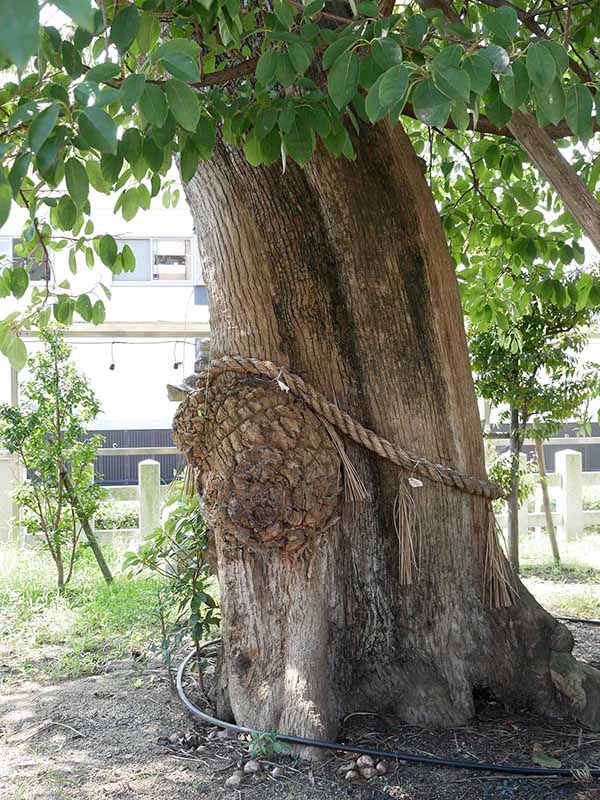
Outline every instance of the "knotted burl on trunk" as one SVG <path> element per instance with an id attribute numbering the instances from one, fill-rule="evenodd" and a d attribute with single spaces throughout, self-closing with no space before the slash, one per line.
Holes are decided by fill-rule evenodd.
<path id="1" fill-rule="evenodd" d="M 201 383 L 179 406 L 174 419 L 174 438 L 178 447 L 197 471 L 199 488 L 204 501 L 206 523 L 214 530 L 218 530 L 227 545 L 253 547 L 275 547 L 293 553 L 304 550 L 311 541 L 335 522 L 340 491 L 340 461 L 336 450 L 324 426 L 306 406 L 272 381 L 223 374 L 208 384 Z"/>

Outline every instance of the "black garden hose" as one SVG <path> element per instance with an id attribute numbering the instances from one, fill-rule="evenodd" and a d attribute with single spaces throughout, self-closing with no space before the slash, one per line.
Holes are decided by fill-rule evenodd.
<path id="1" fill-rule="evenodd" d="M 434 757 L 399 751 L 390 751 L 297 736 L 267 732 L 224 721 L 206 713 L 196 706 L 187 696 L 183 687 L 183 679 L 190 660 L 197 654 L 193 651 L 183 659 L 178 670 L 176 684 L 178 694 L 183 704 L 192 715 L 209 724 L 238 733 L 260 736 L 272 736 L 277 740 L 284 743 L 343 752 L 383 759 L 397 759 L 407 762 L 418 763 L 423 765 L 499 773 L 514 775 L 523 775 L 545 777 L 562 776 L 575 777 L 578 770 L 567 768 L 522 767 L 516 765 L 488 763 L 469 760 L 457 760 Z M 585 774 L 594 777 L 600 777 L 600 768 L 585 768 Z M 219 638 L 203 644 L 203 650 L 220 642 Z M 586 620 L 576 620 L 581 622 Z"/>

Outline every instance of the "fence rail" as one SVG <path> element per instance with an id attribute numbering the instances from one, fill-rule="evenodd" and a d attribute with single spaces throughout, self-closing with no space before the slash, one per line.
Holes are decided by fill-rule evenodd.
<path id="1" fill-rule="evenodd" d="M 557 504 L 552 516 L 559 533 L 565 540 L 572 540 L 581 535 L 586 527 L 600 524 L 600 510 L 585 510 L 583 506 L 583 487 L 600 486 L 600 472 L 584 472 L 582 468 L 582 453 L 569 449 L 556 452 L 556 472 L 547 475 L 550 496 Z M 116 501 L 125 501 L 139 504 L 139 528 L 132 529 L 94 530 L 101 541 L 140 541 L 160 524 L 161 503 L 168 487 L 160 483 L 160 464 L 154 459 L 145 459 L 138 464 L 138 483 L 132 486 L 105 486 L 109 498 Z M 8 521 L 16 516 L 16 509 L 10 497 L 10 487 L 22 477 L 22 471 L 16 459 L 5 452 L 0 451 L 0 540 L 18 540 L 23 538 L 17 525 L 16 530 L 8 526 Z M 529 502 L 524 502 L 519 510 L 519 529 L 523 533 L 532 528 L 545 528 L 546 522 L 542 507 L 541 491 L 538 487 L 533 502 L 533 511 L 529 507 Z M 107 456 L 132 455 L 156 455 L 177 453 L 176 447 L 153 448 L 143 447 L 139 448 L 103 448 L 98 453 Z M 496 516 L 502 528 L 507 528 L 508 516 L 502 512 Z M 554 445 L 565 440 L 561 439 L 547 442 Z M 578 444 L 584 443 L 584 438 L 576 438 Z M 600 443 L 600 439 L 594 438 L 594 443 Z"/>
<path id="2" fill-rule="evenodd" d="M 583 487 L 600 486 L 600 472 L 583 472 L 581 452 L 569 449 L 556 452 L 556 472 L 546 474 L 550 497 L 556 501 L 556 511 L 552 513 L 552 518 L 559 534 L 569 542 L 582 535 L 586 527 L 600 525 L 600 510 L 584 510 Z M 537 486 L 533 500 L 534 511 L 529 510 L 529 501 L 523 502 L 519 509 L 519 532 L 526 533 L 529 528 L 546 528 L 546 520 L 543 512 L 541 488 L 538 475 L 532 474 Z M 508 524 L 508 513 L 499 513 L 496 518 L 504 529 Z M 522 455 L 522 460 L 526 460 L 526 456 Z"/>

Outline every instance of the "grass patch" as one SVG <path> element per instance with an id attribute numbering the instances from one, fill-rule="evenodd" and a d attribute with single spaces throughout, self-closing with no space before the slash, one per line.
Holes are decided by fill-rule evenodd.
<path id="1" fill-rule="evenodd" d="M 559 542 L 561 557 L 561 567 L 554 567 L 548 537 L 544 533 L 524 535 L 521 542 L 521 573 L 528 587 L 542 605 L 552 612 L 561 615 L 600 618 L 600 534 L 592 534 L 586 535 L 572 542 Z"/>
<path id="2" fill-rule="evenodd" d="M 107 547 L 105 554 L 115 577 L 114 584 L 107 586 L 91 553 L 85 547 L 77 561 L 73 579 L 62 596 L 57 592 L 53 565 L 45 554 L 34 548 L 0 550 L 0 657 L 11 666 L 11 673 L 32 672 L 36 677 L 63 678 L 98 672 L 111 660 L 147 651 L 149 642 L 156 639 L 158 632 L 156 610 L 159 579 L 152 577 L 129 578 L 122 574 L 120 553 Z"/>

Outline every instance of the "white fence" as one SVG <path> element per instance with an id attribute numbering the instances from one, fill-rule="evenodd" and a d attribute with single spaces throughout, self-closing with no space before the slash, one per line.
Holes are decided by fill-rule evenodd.
<path id="1" fill-rule="evenodd" d="M 555 456 L 556 472 L 547 474 L 550 498 L 556 500 L 556 511 L 551 515 L 560 536 L 569 541 L 581 535 L 586 527 L 600 524 L 600 510 L 585 510 L 583 500 L 583 488 L 587 486 L 600 486 L 600 472 L 584 472 L 582 468 L 582 453 L 570 449 L 566 449 L 557 452 Z M 530 501 L 523 502 L 519 510 L 519 530 L 521 535 L 531 528 L 546 528 L 546 521 L 542 506 L 542 499 L 538 476 L 534 476 L 536 480 L 536 490 L 533 503 L 535 510 L 529 511 Z M 503 529 L 507 527 L 508 519 L 506 512 L 496 516 Z"/>
<path id="2" fill-rule="evenodd" d="M 552 515 L 560 536 L 568 540 L 573 540 L 582 534 L 586 526 L 600 525 L 600 510 L 585 510 L 583 506 L 583 487 L 588 486 L 600 486 L 600 472 L 584 472 L 582 468 L 582 453 L 566 448 L 556 453 L 556 472 L 547 474 L 550 497 L 556 501 L 556 510 Z M 139 528 L 130 529 L 95 530 L 100 541 L 139 541 L 160 524 L 161 501 L 167 488 L 160 483 L 160 466 L 157 461 L 147 458 L 138 464 L 138 485 L 106 487 L 108 498 L 117 501 L 130 501 L 139 504 Z M 22 476 L 18 463 L 14 458 L 0 451 L 0 542 L 10 540 L 17 541 L 21 539 L 18 524 L 11 526 L 11 521 L 16 519 L 18 510 L 10 497 L 10 489 Z M 533 512 L 529 510 L 529 502 L 523 503 L 519 511 L 519 528 L 522 534 L 532 528 L 545 528 L 546 523 L 541 502 L 541 491 L 536 489 Z M 100 455 L 116 456 L 170 454 L 178 452 L 174 447 L 159 448 L 106 448 L 99 451 Z M 497 518 L 503 528 L 507 528 L 507 513 L 500 513 Z"/>
<path id="3" fill-rule="evenodd" d="M 107 499 L 117 501 L 127 501 L 137 504 L 139 511 L 139 527 L 130 529 L 115 529 L 105 530 L 94 527 L 96 535 L 101 542 L 125 542 L 133 544 L 141 540 L 160 525 L 161 517 L 161 502 L 168 488 L 160 483 L 160 463 L 147 457 L 138 464 L 138 481 L 136 485 L 124 486 L 105 486 Z M 23 478 L 23 472 L 17 459 L 4 451 L 0 451 L 0 541 L 24 542 L 30 539 L 21 532 L 18 520 L 18 509 L 11 499 L 11 491 L 15 484 Z M 178 452 L 175 447 L 150 448 L 101 448 L 97 453 L 104 456 L 171 455 Z"/>

